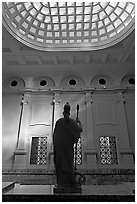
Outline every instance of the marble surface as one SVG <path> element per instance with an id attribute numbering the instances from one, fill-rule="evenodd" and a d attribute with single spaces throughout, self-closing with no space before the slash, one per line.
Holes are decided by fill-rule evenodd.
<path id="1" fill-rule="evenodd" d="M 132 181 L 132 183 L 125 183 L 117 185 L 83 185 L 81 186 L 82 190 L 82 193 L 77 193 L 75 194 L 90 195 L 134 195 L 134 194 L 133 190 L 135 189 L 135 185 Z M 53 191 L 54 185 L 25 185 L 15 184 L 15 185 L 14 189 L 12 189 L 5 193 L 7 195 L 17 195 L 21 194 L 26 195 L 32 194 L 43 195 L 53 195 Z"/>

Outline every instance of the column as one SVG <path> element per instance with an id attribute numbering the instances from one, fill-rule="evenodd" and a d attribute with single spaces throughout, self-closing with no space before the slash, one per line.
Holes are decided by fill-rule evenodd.
<path id="1" fill-rule="evenodd" d="M 121 160 L 123 161 L 121 161 L 123 165 L 123 167 L 128 168 L 134 167 L 134 164 L 133 153 L 130 146 L 129 139 L 129 135 L 127 123 L 126 117 L 125 106 L 125 101 L 124 97 L 122 93 L 122 91 L 118 92 L 117 93 L 118 102 L 119 108 L 118 110 L 119 112 L 120 131 L 120 148 Z"/>
<path id="2" fill-rule="evenodd" d="M 86 93 L 85 97 L 86 101 L 85 99 L 86 109 L 86 120 L 87 126 L 86 124 L 87 132 L 87 146 L 86 150 L 85 154 L 86 152 L 87 162 L 87 168 L 96 168 L 97 166 L 96 158 L 97 152 L 94 145 L 94 131 L 93 114 L 93 106 L 92 93 L 90 92 L 91 93 Z"/>
<path id="3" fill-rule="evenodd" d="M 15 152 L 14 153 L 15 158 L 14 159 L 14 164 L 13 168 L 18 168 L 20 169 L 25 167 L 26 161 L 25 162 L 26 158 L 26 153 L 27 155 L 26 148 L 26 141 L 27 135 L 28 121 L 29 107 L 29 103 L 30 95 L 25 93 L 22 98 L 21 105 L 20 117 L 19 122 L 18 130 L 17 147 Z"/>

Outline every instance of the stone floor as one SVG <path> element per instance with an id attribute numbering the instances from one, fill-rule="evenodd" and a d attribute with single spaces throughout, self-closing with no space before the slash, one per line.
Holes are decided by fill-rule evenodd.
<path id="1" fill-rule="evenodd" d="M 129 183 L 123 183 L 125 184 L 117 185 L 83 185 L 82 188 L 82 194 L 85 195 L 131 195 L 135 193 L 133 193 L 134 185 L 135 184 Z M 53 189 L 54 185 L 25 185 L 15 184 L 15 188 L 12 189 L 5 193 L 6 194 L 10 195 L 13 194 L 48 194 L 52 195 L 53 193 Z"/>
<path id="2" fill-rule="evenodd" d="M 3 201 L 21 201 L 22 199 L 26 201 L 29 201 L 33 199 L 44 199 L 40 201 L 47 201 L 48 198 L 50 200 L 55 198 L 56 199 L 51 201 L 55 201 L 62 197 L 62 199 L 67 199 L 69 200 L 72 199 L 71 201 L 76 201 L 80 199 L 81 197 L 81 200 L 86 199 L 86 201 L 100 201 L 97 199 L 101 199 L 103 201 L 134 201 L 135 197 L 135 183 L 133 182 L 128 182 L 118 185 L 82 185 L 82 193 L 74 193 L 68 196 L 69 195 L 64 195 L 64 198 L 62 194 L 61 195 L 57 194 L 53 194 L 53 191 L 54 185 L 21 185 L 16 183 L 13 188 L 8 190 L 7 186 L 7 192 L 6 190 L 3 194 Z M 3 183 L 3 188 L 4 190 L 5 186 Z M 8 182 L 7 185 L 8 186 Z"/>

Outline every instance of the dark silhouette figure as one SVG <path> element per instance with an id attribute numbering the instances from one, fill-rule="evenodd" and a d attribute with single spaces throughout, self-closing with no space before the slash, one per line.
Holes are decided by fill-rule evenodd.
<path id="1" fill-rule="evenodd" d="M 82 126 L 80 120 L 77 118 L 76 120 L 69 118 L 70 114 L 70 106 L 68 102 L 67 102 L 64 107 L 64 109 L 63 114 L 64 118 L 61 118 L 56 122 L 54 131 L 53 135 L 54 155 L 54 161 L 56 173 L 57 183 L 58 187 L 60 185 L 77 185 L 76 179 L 75 177 L 74 158 L 74 144 L 77 143 L 79 138 L 80 138 L 80 134 L 82 131 Z"/>

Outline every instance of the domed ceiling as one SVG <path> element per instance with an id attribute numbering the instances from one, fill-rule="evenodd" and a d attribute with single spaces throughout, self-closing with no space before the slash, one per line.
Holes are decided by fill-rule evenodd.
<path id="1" fill-rule="evenodd" d="M 26 2 L 3 2 L 3 23 L 7 30 L 18 40 L 28 46 L 39 50 L 48 51 L 53 51 L 60 50 L 58 51 L 92 50 L 96 50 L 106 48 L 115 44 L 122 40 L 130 34 L 133 30 L 135 26 L 135 4 L 131 2 L 83 2 Z"/>

